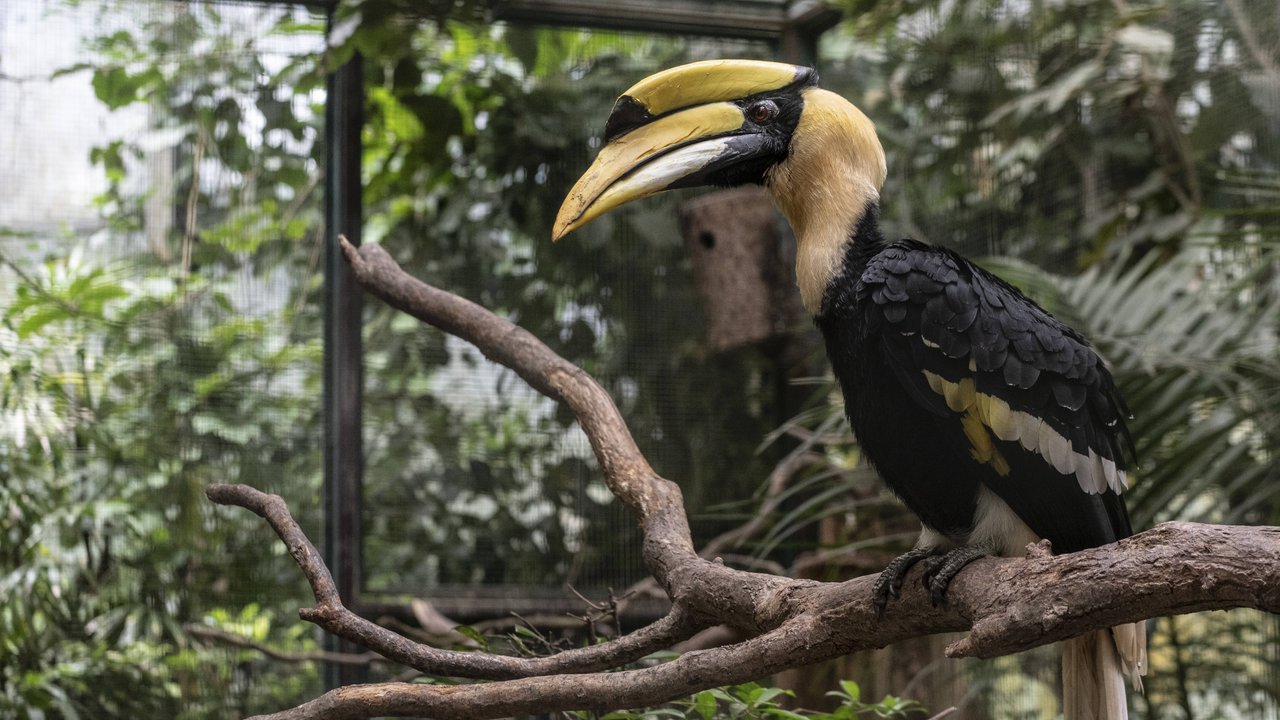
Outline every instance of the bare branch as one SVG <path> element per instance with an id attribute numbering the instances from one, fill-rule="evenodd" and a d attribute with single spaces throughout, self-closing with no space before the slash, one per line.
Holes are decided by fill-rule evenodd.
<path id="1" fill-rule="evenodd" d="M 243 486 L 213 485 L 206 491 L 215 502 L 246 507 L 270 521 L 312 585 L 318 607 L 301 610 L 302 617 L 393 660 L 427 673 L 499 681 L 458 686 L 388 683 L 344 687 L 266 720 L 424 715 L 455 718 L 492 718 L 575 709 L 603 710 L 659 704 L 711 687 L 756 679 L 781 670 L 936 632 L 973 630 L 948 648 L 948 655 L 989 657 L 1020 651 L 1101 628 L 1163 615 L 1242 606 L 1280 613 L 1280 529 L 1168 523 L 1117 544 L 1056 557 L 1039 548 L 1027 558 L 981 560 L 966 568 L 951 585 L 947 607 L 932 607 L 915 571 L 900 597 L 879 617 L 871 600 L 872 576 L 839 583 L 820 583 L 737 570 L 695 555 L 677 486 L 655 474 L 639 452 L 611 399 L 597 383 L 523 330 L 468 301 L 408 277 L 379 246 L 355 247 L 342 243 L 359 281 L 392 305 L 473 343 L 488 357 L 513 369 L 536 389 L 566 404 L 576 415 L 595 452 L 610 489 L 638 513 L 644 533 L 643 554 L 656 584 L 672 598 L 673 613 L 648 628 L 609 642 L 541 658 L 518 658 L 441 650 L 419 645 L 354 615 L 340 603 L 329 572 L 280 499 Z M 623 665 L 715 625 L 725 625 L 743 639 L 720 647 L 686 653 L 669 663 L 618 672 L 594 672 Z"/>
<path id="2" fill-rule="evenodd" d="M 386 662 L 385 658 L 371 652 L 357 654 L 325 651 L 294 652 L 281 650 L 234 633 L 194 623 L 187 623 L 182 628 L 190 635 L 202 641 L 254 650 L 268 657 L 286 662 L 314 662 L 336 664 L 364 666 L 376 661 Z"/>
<path id="3" fill-rule="evenodd" d="M 668 663 L 639 670 L 560 677 L 528 678 L 497 683 L 456 686 L 412 685 L 393 683 L 356 685 L 339 688 L 292 710 L 260 717 L 252 720 L 346 720 L 382 716 L 425 716 L 469 720 L 548 712 L 561 709 L 605 709 L 659 704 L 717 684 L 745 682 L 765 674 L 784 669 L 784 665 L 759 664 L 761 659 L 784 659 L 804 649 L 814 621 L 806 617 L 761 636 L 731 646 L 690 652 Z"/>
<path id="4" fill-rule="evenodd" d="M 339 636 L 357 643 L 389 659 L 426 674 L 479 679 L 505 679 L 557 673 L 579 673 L 623 665 L 691 636 L 706 625 L 678 607 L 662 619 L 636 632 L 601 644 L 567 650 L 549 657 L 525 658 L 443 650 L 417 643 L 354 614 L 341 603 L 330 573 L 316 549 L 292 517 L 282 498 L 242 485 L 213 484 L 206 489 L 207 495 L 214 503 L 244 507 L 266 519 L 286 545 L 311 585 L 317 603 L 316 607 L 300 609 L 299 616 Z"/>
<path id="5" fill-rule="evenodd" d="M 606 391 L 591 376 L 558 355 L 527 331 L 467 300 L 428 285 L 404 272 L 381 246 L 370 244 L 357 248 L 341 237 L 340 241 L 357 279 L 372 293 L 398 309 L 475 345 L 488 358 L 511 369 L 538 391 L 565 404 L 573 412 L 591 444 L 609 489 L 637 513 L 647 541 L 661 537 L 662 550 L 646 555 L 653 576 L 662 579 L 678 564 L 696 559 L 679 486 L 657 475 L 639 450 L 619 412 Z"/>
<path id="6" fill-rule="evenodd" d="M 1167 523 L 1116 544 L 1066 555 L 978 561 L 955 578 L 948 607 L 932 608 L 912 574 L 902 597 L 877 619 L 871 599 L 872 576 L 835 584 L 782 579 L 770 592 L 752 595 L 751 574 L 704 561 L 694 572 L 694 580 L 729 598 L 721 607 L 748 606 L 757 618 L 783 618 L 772 630 L 734 645 L 687 654 L 668 664 L 627 672 L 558 676 L 597 648 L 618 647 L 644 630 L 606 644 L 533 660 L 427 649 L 405 659 L 420 662 L 423 655 L 450 674 L 522 678 L 489 684 L 452 687 L 392 684 L 344 687 L 296 709 L 268 717 L 278 720 L 323 717 L 345 718 L 437 714 L 461 718 L 488 718 L 538 711 L 635 707 L 668 701 L 705 688 L 754 679 L 776 671 L 928 634 L 973 628 L 969 636 L 949 646 L 947 655 L 989 657 L 1017 652 L 1096 629 L 1162 615 L 1238 607 L 1280 612 L 1280 528 Z M 212 486 L 210 497 L 259 512 L 270 519 L 278 499 L 241 486 Z M 651 631 L 645 642 L 664 642 L 688 629 L 677 616 L 667 618 L 665 630 Z M 369 646 L 390 657 L 397 649 L 380 636 L 368 639 Z M 296 559 L 310 556 L 290 540 L 292 533 L 280 533 Z M 715 612 L 716 605 L 705 602 L 705 610 Z M 603 654 L 590 657 L 591 662 L 603 661 Z"/>
<path id="7" fill-rule="evenodd" d="M 683 697 L 705 688 L 748 681 L 782 670 L 927 634 L 972 628 L 972 634 L 949 647 L 948 655 L 989 657 L 1024 650 L 1099 628 L 1155 616 L 1234 607 L 1280 612 L 1280 528 L 1168 523 L 1117 544 L 1061 556 L 980 560 L 961 573 L 952 586 L 949 607 L 932 608 L 914 572 L 902 597 L 878 620 L 871 601 L 872 576 L 832 585 L 789 580 L 786 597 L 760 597 L 761 611 L 781 602 L 791 616 L 773 630 L 733 645 L 688 653 L 664 665 L 622 672 L 536 677 L 467 686 L 380 684 L 343 687 L 296 709 L 268 716 L 264 720 L 426 715 L 459 718 L 495 718 L 527 713 L 574 709 L 610 709 L 651 705 Z M 732 594 L 738 586 L 720 581 L 718 591 Z"/>

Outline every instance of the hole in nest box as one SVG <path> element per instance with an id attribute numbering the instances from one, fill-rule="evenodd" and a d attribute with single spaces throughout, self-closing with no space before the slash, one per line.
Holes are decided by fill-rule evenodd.
<path id="1" fill-rule="evenodd" d="M 700 243 L 707 249 L 713 249 L 716 242 L 715 236 L 709 232 L 704 232 L 700 234 L 699 239 Z"/>

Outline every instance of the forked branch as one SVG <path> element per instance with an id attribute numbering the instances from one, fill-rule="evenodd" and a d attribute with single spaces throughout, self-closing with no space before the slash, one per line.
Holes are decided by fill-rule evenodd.
<path id="1" fill-rule="evenodd" d="M 476 345 L 489 358 L 512 369 L 539 391 L 569 406 L 592 444 L 609 489 L 636 512 L 644 534 L 643 552 L 648 568 L 673 602 L 672 614 L 647 628 L 603 644 L 537 659 L 441 650 L 421 645 L 358 617 L 340 603 L 328 571 L 279 498 L 242 486 L 214 485 L 207 491 L 214 502 L 245 507 L 268 519 L 311 583 L 318 605 L 301 611 L 302 617 L 390 659 L 429 674 L 497 682 L 451 686 L 386 683 L 342 687 L 296 708 L 266 717 L 276 720 L 421 715 L 456 718 L 493 718 L 570 709 L 611 709 L 659 704 L 707 688 L 755 679 L 786 669 L 927 634 L 972 629 L 970 635 L 948 647 L 948 655 L 989 657 L 1020 651 L 1099 628 L 1169 614 L 1244 606 L 1280 613 L 1280 529 L 1167 523 L 1114 545 L 1061 556 L 1039 552 L 1028 558 L 978 560 L 951 584 L 948 607 L 933 608 L 912 573 L 902 596 L 879 618 L 872 607 L 870 576 L 841 583 L 818 583 L 732 569 L 694 552 L 678 486 L 656 475 L 640 453 L 611 398 L 594 380 L 522 329 L 475 304 L 411 278 L 376 244 L 358 248 L 342 243 L 357 278 L 370 291 L 397 308 Z M 687 653 L 668 663 L 608 673 L 717 623 L 732 626 L 746 639 L 724 647 Z"/>
<path id="2" fill-rule="evenodd" d="M 242 485 L 212 484 L 205 491 L 214 503 L 244 507 L 265 518 L 289 550 L 311 586 L 317 605 L 299 610 L 300 617 L 395 662 L 429 675 L 493 680 L 601 670 L 624 665 L 690 637 L 703 627 L 678 606 L 664 618 L 638 631 L 604 643 L 565 651 L 548 657 L 524 658 L 482 653 L 443 650 L 411 640 L 360 617 L 342 604 L 330 572 L 321 559 L 320 554 L 295 521 L 282 498 Z"/>

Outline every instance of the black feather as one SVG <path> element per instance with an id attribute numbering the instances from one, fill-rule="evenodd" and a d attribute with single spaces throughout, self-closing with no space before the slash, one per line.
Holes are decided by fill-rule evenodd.
<path id="1" fill-rule="evenodd" d="M 832 364 L 845 394 L 847 412 L 863 450 L 888 484 L 928 526 L 962 540 L 973 522 L 979 486 L 995 491 L 1036 533 L 1051 540 L 1059 552 L 1111 542 L 1131 533 L 1123 500 L 1111 490 L 1099 495 L 1085 493 L 1075 475 L 1058 472 L 1046 458 L 1017 442 L 993 441 L 1012 472 L 1005 476 L 975 459 L 958 415 L 929 384 L 926 371 L 954 383 L 970 378 L 978 391 L 1000 398 L 1014 411 L 1032 414 L 1066 439 L 1073 451 L 1085 455 L 1092 451 L 1124 468 L 1128 457 L 1119 450 L 1128 439 L 1122 418 L 1127 415 L 1109 374 L 1086 341 L 1008 284 L 951 252 L 912 241 L 884 242 L 880 236 L 874 206 L 862 221 L 848 249 L 843 267 L 827 291 L 817 322 L 824 335 Z"/>
<path id="2" fill-rule="evenodd" d="M 1055 398 L 1061 407 L 1074 411 L 1080 410 L 1084 405 L 1087 394 L 1084 386 L 1059 378 L 1051 381 L 1052 390 Z"/>

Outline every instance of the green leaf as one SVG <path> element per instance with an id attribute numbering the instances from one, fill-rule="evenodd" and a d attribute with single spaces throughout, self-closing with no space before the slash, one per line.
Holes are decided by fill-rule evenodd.
<path id="1" fill-rule="evenodd" d="M 781 695 L 794 696 L 794 691 L 773 687 L 768 688 L 759 688 L 750 692 L 750 699 L 753 704 L 762 705 L 769 703 L 775 698 Z"/>
<path id="2" fill-rule="evenodd" d="M 454 628 L 457 632 L 474 641 L 484 647 L 488 647 L 488 639 L 479 631 L 471 626 L 461 625 Z"/>
<path id="3" fill-rule="evenodd" d="M 718 707 L 716 698 L 713 693 L 706 691 L 695 694 L 693 709 L 702 720 L 712 720 L 716 713 Z"/>
<path id="4" fill-rule="evenodd" d="M 841 680 L 839 683 L 841 690 L 852 704 L 861 702 L 861 692 L 860 687 L 854 680 Z"/>
<path id="5" fill-rule="evenodd" d="M 70 319 L 74 316 L 61 306 L 50 304 L 42 307 L 28 314 L 14 329 L 20 339 L 26 339 L 36 334 L 51 323 Z"/>
<path id="6" fill-rule="evenodd" d="M 808 718 L 813 718 L 817 717 L 804 715 L 788 710 L 781 708 L 774 707 L 764 710 L 764 716 L 771 718 L 781 718 L 785 720 L 805 720 Z"/>
<path id="7" fill-rule="evenodd" d="M 92 84 L 96 97 L 110 109 L 115 110 L 137 101 L 141 90 L 152 77 L 147 75 L 131 75 L 125 68 L 118 66 L 112 66 L 98 69 L 93 75 Z"/>
<path id="8" fill-rule="evenodd" d="M 424 127 L 421 121 L 393 95 L 386 88 L 374 87 L 369 90 L 369 100 L 381 113 L 385 127 L 394 137 L 397 142 L 413 142 L 423 137 Z"/>

